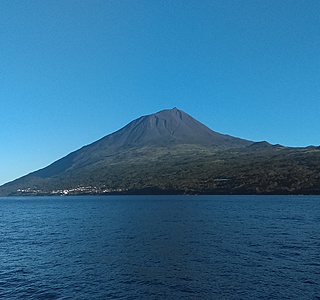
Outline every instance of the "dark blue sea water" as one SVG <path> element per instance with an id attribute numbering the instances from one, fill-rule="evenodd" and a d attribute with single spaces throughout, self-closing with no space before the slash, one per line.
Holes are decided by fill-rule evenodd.
<path id="1" fill-rule="evenodd" d="M 320 197 L 314 196 L 133 196 L 111 196 L 107 197 L 88 197 L 0 198 L 0 299 L 320 299 Z"/>

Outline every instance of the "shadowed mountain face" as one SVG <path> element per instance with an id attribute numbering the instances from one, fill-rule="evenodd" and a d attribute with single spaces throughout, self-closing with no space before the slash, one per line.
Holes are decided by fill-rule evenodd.
<path id="1" fill-rule="evenodd" d="M 58 160 L 46 167 L 0 187 L 0 195 L 49 195 L 72 194 L 147 193 L 193 193 L 216 194 L 320 194 L 320 147 L 290 148 L 264 142 L 252 142 L 215 132 L 177 108 L 174 108 L 138 118 L 119 130 Z"/>

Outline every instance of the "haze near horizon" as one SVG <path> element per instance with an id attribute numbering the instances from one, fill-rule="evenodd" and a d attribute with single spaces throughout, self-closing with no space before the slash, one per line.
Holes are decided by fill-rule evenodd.
<path id="1" fill-rule="evenodd" d="M 241 138 L 256 141 L 266 140 L 271 143 L 289 146 L 320 145 L 318 114 L 320 110 L 320 52 L 320 22 L 318 1 L 91 1 L 47 1 L 19 2 L 6 0 L 0 2 L 0 36 L 3 45 L 0 49 L 1 70 L 0 93 L 1 146 L 0 155 L 0 185 L 43 167 L 79 148 L 119 129 L 138 117 L 173 107 L 178 107 L 215 131 Z"/>

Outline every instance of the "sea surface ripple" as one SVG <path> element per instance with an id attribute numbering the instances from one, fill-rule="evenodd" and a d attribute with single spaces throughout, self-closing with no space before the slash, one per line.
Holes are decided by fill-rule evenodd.
<path id="1" fill-rule="evenodd" d="M 300 299 L 320 299 L 320 197 L 316 196 L 122 196 L 84 197 L 46 197 L 0 198 L 0 299 Z"/>

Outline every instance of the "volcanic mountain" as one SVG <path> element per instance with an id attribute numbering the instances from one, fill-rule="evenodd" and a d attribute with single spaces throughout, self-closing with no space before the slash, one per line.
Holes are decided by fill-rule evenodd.
<path id="1" fill-rule="evenodd" d="M 0 195 L 48 195 L 71 194 L 150 193 L 277 193 L 295 193 L 300 192 L 316 193 L 320 191 L 319 173 L 320 152 L 318 148 L 312 147 L 299 149 L 293 148 L 288 148 L 263 142 L 258 143 L 218 133 L 210 129 L 183 111 L 174 108 L 138 118 L 116 132 L 105 137 L 70 154 L 46 167 L 0 187 Z M 304 175 L 308 175 L 309 180 L 303 179 Z"/>
<path id="2" fill-rule="evenodd" d="M 141 117 L 131 122 L 120 130 L 78 150 L 57 161 L 45 168 L 35 172 L 29 175 L 37 177 L 45 178 L 59 175 L 65 172 L 79 170 L 84 167 L 92 165 L 99 165 L 99 163 L 104 161 L 112 155 L 116 156 L 131 149 L 141 149 L 147 147 L 168 147 L 176 145 L 204 145 L 224 149 L 244 147 L 253 143 L 251 142 L 218 133 L 213 131 L 187 114 L 176 108 L 170 110 L 164 110 L 157 113 Z"/>

